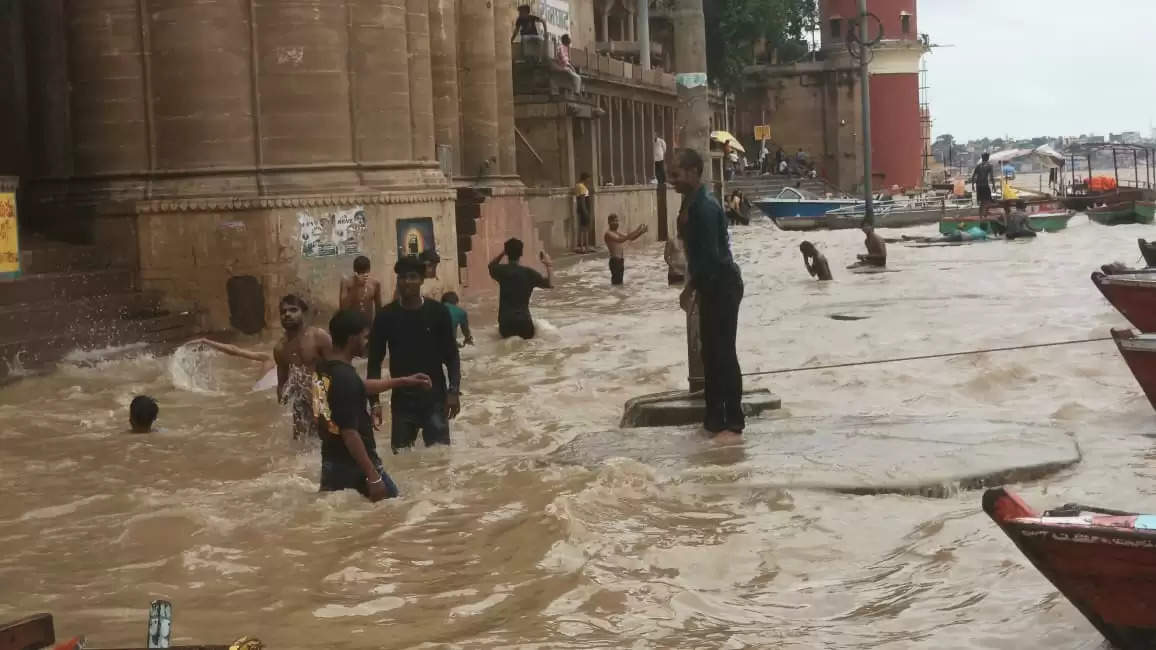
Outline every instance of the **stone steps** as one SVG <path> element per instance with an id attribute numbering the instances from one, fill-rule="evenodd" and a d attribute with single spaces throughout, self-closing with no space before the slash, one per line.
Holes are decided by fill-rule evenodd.
<path id="1" fill-rule="evenodd" d="M 74 331 L 78 328 L 87 328 L 104 321 L 112 321 L 152 316 L 160 314 L 160 293 L 143 291 L 103 295 L 71 300 L 41 301 L 8 306 L 0 311 L 0 341 L 28 338 L 27 333 L 34 332 L 47 336 Z"/>
<path id="2" fill-rule="evenodd" d="M 0 307 L 9 307 L 15 305 L 38 302 L 67 300 L 134 291 L 136 287 L 136 273 L 127 269 L 112 268 L 98 271 L 72 271 L 49 273 L 28 274 L 11 281 L 0 283 Z"/>
<path id="3" fill-rule="evenodd" d="M 101 251 L 96 246 L 68 245 L 49 245 L 21 250 L 21 266 L 24 275 L 30 275 L 59 272 L 93 271 L 106 269 L 110 266 Z"/>

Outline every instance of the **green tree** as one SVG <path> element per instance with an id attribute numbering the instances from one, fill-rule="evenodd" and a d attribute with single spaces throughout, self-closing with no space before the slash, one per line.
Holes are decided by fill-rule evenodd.
<path id="1" fill-rule="evenodd" d="M 740 88 L 744 67 L 757 63 L 756 48 L 763 50 L 763 61 L 784 63 L 798 60 L 809 52 L 806 35 L 813 30 L 817 17 L 816 0 L 704 0 L 704 15 L 706 20 L 708 71 L 711 79 L 725 90 L 732 91 Z"/>

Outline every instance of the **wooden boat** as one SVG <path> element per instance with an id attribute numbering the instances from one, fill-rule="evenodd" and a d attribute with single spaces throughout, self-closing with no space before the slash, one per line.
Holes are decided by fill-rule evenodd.
<path id="1" fill-rule="evenodd" d="M 1156 517 L 1073 504 L 1039 514 L 1018 497 L 1002 488 L 987 490 L 982 499 L 983 509 L 1045 578 L 1077 608 L 1115 648 L 1122 650 L 1156 649 Z"/>
<path id="2" fill-rule="evenodd" d="M 56 650 L 82 650 L 89 647 L 84 636 L 73 637 L 67 640 L 58 642 L 52 614 L 41 613 L 8 623 L 0 623 L 0 650 L 25 650 L 45 648 Z M 230 645 L 214 645 L 172 646 L 170 637 L 171 623 L 160 634 L 161 626 L 154 626 L 150 617 L 148 640 L 148 648 L 170 648 L 170 650 L 261 650 L 265 646 L 260 640 L 248 637 L 243 638 Z M 168 601 L 154 601 L 167 604 Z"/>
<path id="3" fill-rule="evenodd" d="M 1135 202 L 1135 207 L 1136 219 L 1138 223 L 1149 224 L 1156 222 L 1156 201 L 1147 201 L 1141 200 Z"/>
<path id="4" fill-rule="evenodd" d="M 1138 329 L 1144 333 L 1156 333 L 1156 274 L 1140 273 L 1108 275 L 1098 271 L 1091 274 L 1091 279 L 1107 300 Z"/>
<path id="5" fill-rule="evenodd" d="M 1030 225 L 1033 230 L 1047 232 L 1057 232 L 1066 228 L 1075 211 L 1065 208 L 1060 200 L 1048 199 L 1025 201 Z M 1002 229 L 1005 204 L 1014 204 L 1014 200 L 987 204 L 979 208 L 979 213 L 968 216 L 944 219 L 940 221 L 939 230 L 944 235 L 951 234 L 959 230 L 977 226 L 990 233 L 994 234 Z"/>
<path id="6" fill-rule="evenodd" d="M 1129 200 L 1111 202 L 1100 206 L 1089 208 L 1087 212 L 1089 219 L 1103 225 L 1117 225 L 1137 222 L 1136 202 Z"/>
<path id="7" fill-rule="evenodd" d="M 1156 408 L 1156 335 L 1146 334 L 1137 334 L 1129 329 L 1112 329 L 1111 334 L 1123 358 L 1155 410 Z"/>
<path id="8" fill-rule="evenodd" d="M 974 213 L 975 207 L 969 203 L 962 205 L 956 202 L 946 202 L 942 200 L 919 200 L 906 203 L 882 202 L 875 205 L 875 226 L 883 228 L 902 228 L 936 223 L 944 219 L 965 217 Z M 860 228 L 866 211 L 862 204 L 840 208 L 826 214 L 826 227 L 831 230 Z"/>

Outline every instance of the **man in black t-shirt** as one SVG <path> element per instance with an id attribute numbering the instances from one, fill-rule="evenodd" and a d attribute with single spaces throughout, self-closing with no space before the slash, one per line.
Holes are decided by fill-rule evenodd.
<path id="1" fill-rule="evenodd" d="M 521 240 L 513 238 L 505 242 L 504 251 L 489 264 L 489 272 L 492 278 L 500 284 L 499 309 L 499 329 L 501 337 L 519 336 L 524 339 L 532 339 L 536 333 L 529 307 L 529 300 L 535 288 L 552 289 L 552 261 L 545 253 L 541 253 L 541 259 L 547 271 L 545 278 L 535 270 L 518 264 L 524 252 L 524 245 Z M 508 264 L 500 264 L 503 257 L 508 258 Z"/>
<path id="2" fill-rule="evenodd" d="M 429 389 L 430 381 L 427 376 L 419 375 L 382 381 L 363 382 L 351 364 L 353 358 L 365 355 L 370 323 L 367 316 L 359 311 L 342 310 L 330 320 L 329 328 L 334 348 L 329 356 L 318 363 L 316 369 L 313 411 L 317 416 L 322 445 L 321 492 L 354 489 L 372 501 L 399 496 L 397 486 L 384 470 L 378 455 L 367 401 L 368 395 L 400 387 L 414 390 Z"/>
<path id="3" fill-rule="evenodd" d="M 511 40 L 511 44 L 521 35 L 521 58 L 541 58 L 541 48 L 546 31 L 546 23 L 539 17 L 532 14 L 530 5 L 525 4 L 518 6 L 518 16 L 515 22 L 514 30 Z M 541 32 L 538 31 L 541 24 Z"/>
<path id="4" fill-rule="evenodd" d="M 450 311 L 440 302 L 425 299 L 421 292 L 426 267 L 416 256 L 399 259 L 395 266 L 398 298 L 377 313 L 370 336 L 368 376 L 371 381 L 381 376 L 381 366 L 388 350 L 390 375 L 398 377 L 420 373 L 428 376 L 432 384 L 431 391 L 403 388 L 394 391 L 391 400 L 391 446 L 395 453 L 400 449 L 412 447 L 420 431 L 427 447 L 437 444 L 450 444 L 449 421 L 460 413 L 460 358 Z M 374 404 L 374 420 L 380 424 L 383 411 L 375 398 L 371 398 Z"/>

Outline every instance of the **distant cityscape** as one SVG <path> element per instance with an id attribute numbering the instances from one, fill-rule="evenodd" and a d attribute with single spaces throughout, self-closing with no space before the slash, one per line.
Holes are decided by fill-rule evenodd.
<path id="1" fill-rule="evenodd" d="M 1077 136 L 1043 136 L 1019 139 L 1007 138 L 983 138 L 961 142 L 948 133 L 937 137 L 930 146 L 928 168 L 955 168 L 975 166 L 984 152 L 992 153 L 1009 149 L 1033 149 L 1047 144 L 1062 154 L 1074 149 L 1084 149 L 1098 145 L 1133 145 L 1156 149 L 1156 129 L 1152 129 L 1147 137 L 1140 131 L 1126 131 L 1104 135 L 1090 134 L 1081 134 Z M 1094 152 L 1094 162 L 1097 169 L 1112 166 L 1112 155 L 1110 149 Z M 1037 165 L 1030 161 L 1014 163 L 1018 170 L 1027 172 L 1035 171 Z M 1076 169 L 1087 168 L 1086 153 L 1078 153 L 1076 157 Z M 1120 167 L 1132 168 L 1132 156 L 1119 156 L 1117 162 Z M 1144 153 L 1140 152 L 1137 162 L 1144 165 Z"/>

